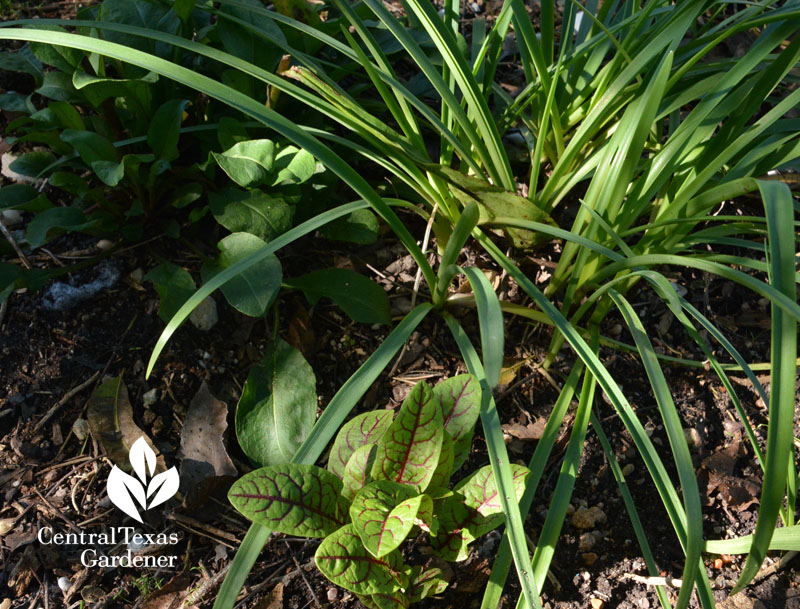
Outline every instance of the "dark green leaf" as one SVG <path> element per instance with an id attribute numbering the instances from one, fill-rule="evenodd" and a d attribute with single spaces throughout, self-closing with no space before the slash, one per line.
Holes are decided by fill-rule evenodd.
<path id="1" fill-rule="evenodd" d="M 117 150 L 109 140 L 94 131 L 66 129 L 61 134 L 61 139 L 73 146 L 80 156 L 83 161 L 90 167 L 95 161 L 117 162 L 119 159 Z"/>
<path id="2" fill-rule="evenodd" d="M 293 146 L 286 146 L 279 151 L 274 160 L 274 168 L 277 172 L 277 176 L 272 179 L 272 186 L 283 183 L 300 184 L 308 180 L 314 175 L 316 168 L 316 162 L 313 156 L 305 150 L 299 149 Z"/>
<path id="3" fill-rule="evenodd" d="M 165 322 L 169 320 L 180 307 L 196 289 L 195 283 L 188 271 L 169 262 L 163 262 L 149 272 L 143 279 L 152 281 L 156 290 L 160 297 L 159 316 Z"/>
<path id="4" fill-rule="evenodd" d="M 21 269 L 15 265 L 0 262 L 0 302 L 3 302 L 13 290 L 17 280 L 21 275 Z"/>
<path id="5" fill-rule="evenodd" d="M 329 268 L 313 272 L 298 278 L 285 281 L 289 286 L 303 291 L 312 306 L 322 297 L 330 298 L 356 322 L 373 324 L 380 323 L 387 325 L 391 324 L 390 307 L 388 296 L 381 286 L 366 277 L 348 269 Z"/>
<path id="6" fill-rule="evenodd" d="M 11 170 L 25 176 L 35 178 L 42 177 L 42 173 L 55 162 L 56 158 L 53 154 L 47 151 L 39 150 L 26 153 L 20 156 L 8 166 Z"/>
<path id="7" fill-rule="evenodd" d="M 172 161 L 179 157 L 178 144 L 183 113 L 189 102 L 185 100 L 174 99 L 166 102 L 157 109 L 151 121 L 147 136 L 147 141 L 156 158 Z"/>
<path id="8" fill-rule="evenodd" d="M 249 187 L 267 184 L 272 173 L 275 160 L 275 145 L 271 140 L 265 139 L 238 142 L 222 153 L 211 152 L 213 157 L 217 163 L 233 181 L 243 187 Z"/>
<path id="9" fill-rule="evenodd" d="M 289 462 L 313 426 L 316 414 L 317 402 L 314 373 L 300 352 L 279 338 L 270 344 L 264 357 L 250 372 L 244 386 L 236 411 L 236 430 L 240 445 L 249 458 L 260 465 L 275 465 Z"/>
<path id="10" fill-rule="evenodd" d="M 78 209 L 66 207 L 56 207 L 44 211 L 37 215 L 30 223 L 27 230 L 27 241 L 32 248 L 36 248 L 45 244 L 52 236 L 51 231 L 59 229 L 73 231 L 80 231 L 93 226 L 95 222 L 87 219 L 84 213 Z"/>
<path id="11" fill-rule="evenodd" d="M 293 209 L 281 198 L 274 198 L 258 190 L 244 191 L 229 188 L 218 192 L 209 194 L 209 202 L 211 210 L 216 220 L 227 229 L 233 232 L 246 232 L 269 241 L 282 234 L 291 227 Z"/>
<path id="12" fill-rule="evenodd" d="M 277 257 L 271 255 L 236 276 L 222 286 L 221 290 L 230 304 L 244 314 L 255 317 L 264 315 L 276 297 L 282 281 L 282 269 Z M 216 274 L 234 265 L 254 252 L 266 245 L 264 241 L 257 237 L 248 233 L 234 233 L 221 240 L 217 246 L 221 253 L 216 261 L 204 264 L 201 271 L 203 279 L 206 283 Z"/>
<path id="13" fill-rule="evenodd" d="M 371 210 L 365 209 L 358 210 L 345 217 L 330 223 L 324 227 L 320 231 L 326 238 L 334 240 L 354 243 L 364 245 L 369 245 L 376 242 L 379 234 L 379 223 L 377 218 Z"/>
<path id="14" fill-rule="evenodd" d="M 228 150 L 238 143 L 246 141 L 250 139 L 248 135 L 247 131 L 241 122 L 231 117 L 222 117 L 219 122 L 217 133 L 218 140 L 223 150 Z"/>
<path id="15" fill-rule="evenodd" d="M 36 198 L 39 194 L 36 188 L 25 184 L 13 184 L 0 188 L 0 209 L 8 209 L 17 207 L 26 203 Z"/>

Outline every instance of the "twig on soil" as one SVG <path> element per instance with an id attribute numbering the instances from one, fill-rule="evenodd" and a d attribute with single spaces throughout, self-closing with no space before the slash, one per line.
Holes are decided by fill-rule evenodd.
<path id="1" fill-rule="evenodd" d="M 291 547 L 288 543 L 284 542 L 286 546 L 289 551 L 291 558 L 299 572 L 300 575 L 307 587 L 312 598 L 314 602 L 317 607 L 321 607 L 320 601 L 304 572 Z"/>
<path id="2" fill-rule="evenodd" d="M 96 381 L 100 375 L 100 371 L 97 371 L 87 380 L 69 391 L 52 407 L 48 411 L 40 421 L 35 426 L 34 431 L 37 432 L 53 417 L 55 413 L 69 401 L 73 397 L 81 391 Z"/>
<path id="3" fill-rule="evenodd" d="M 784 555 L 778 561 L 768 566 L 761 569 L 754 578 L 753 583 L 757 583 L 772 575 L 785 566 L 798 555 L 798 551 L 789 551 Z"/>
<path id="4" fill-rule="evenodd" d="M 221 571 L 212 577 L 206 578 L 199 584 L 197 588 L 188 594 L 181 603 L 180 609 L 184 609 L 188 607 L 197 605 L 214 589 L 218 586 L 229 570 L 231 562 L 220 570 Z"/>
<path id="5" fill-rule="evenodd" d="M 630 573 L 626 573 L 621 577 L 650 586 L 668 586 L 678 588 L 682 587 L 682 580 L 664 577 L 648 576 L 646 577 Z"/>
<path id="6" fill-rule="evenodd" d="M 233 549 L 241 542 L 233 535 L 211 525 L 208 525 L 184 515 L 172 513 L 167 515 L 167 519 L 174 521 L 181 527 L 202 537 L 204 537 Z M 223 539 L 237 545 L 232 545 L 223 541 Z"/>
<path id="7" fill-rule="evenodd" d="M 0 219 L 0 231 L 15 251 L 23 265 L 27 269 L 29 270 L 33 267 L 26 257 L 6 226 L 1 217 Z"/>
<path id="8" fill-rule="evenodd" d="M 35 486 L 33 489 L 36 494 L 50 511 L 61 519 L 75 532 L 80 533 L 81 529 L 76 526 L 63 512 L 54 507 L 40 492 Z"/>

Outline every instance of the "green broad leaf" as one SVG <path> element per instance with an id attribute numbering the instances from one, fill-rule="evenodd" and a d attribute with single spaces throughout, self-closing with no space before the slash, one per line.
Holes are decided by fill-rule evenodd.
<path id="1" fill-rule="evenodd" d="M 454 472 L 461 468 L 468 458 L 471 449 L 474 432 L 468 434 L 460 437 L 453 445 L 454 455 L 452 470 Z"/>
<path id="2" fill-rule="evenodd" d="M 471 436 L 480 413 L 481 393 L 481 387 L 476 377 L 470 374 L 463 374 L 445 380 L 439 383 L 434 387 L 433 392 L 440 400 L 442 411 L 444 428 L 450 435 L 455 443 L 465 436 Z"/>
<path id="3" fill-rule="evenodd" d="M 244 191 L 238 189 L 228 188 L 218 192 L 209 194 L 209 204 L 216 221 L 232 232 L 246 232 L 269 241 L 282 234 L 291 227 L 293 210 L 283 199 L 270 196 L 258 190 Z"/>
<path id="4" fill-rule="evenodd" d="M 371 471 L 377 451 L 377 444 L 370 444 L 358 448 L 351 456 L 344 470 L 342 477 L 343 486 L 342 495 L 347 501 L 352 501 L 359 491 L 372 481 L 371 476 Z"/>
<path id="5" fill-rule="evenodd" d="M 44 109 L 31 115 L 30 117 L 47 128 L 65 128 L 79 130 L 83 130 L 86 128 L 83 119 L 74 106 L 66 102 L 55 101 L 48 104 L 47 108 Z"/>
<path id="6" fill-rule="evenodd" d="M 279 151 L 275 157 L 274 162 L 274 167 L 277 172 L 277 176 L 273 178 L 272 185 L 276 185 L 284 183 L 293 184 L 300 184 L 306 182 L 314 175 L 316 167 L 316 162 L 313 156 L 305 150 L 292 146 L 286 146 Z"/>
<path id="7" fill-rule="evenodd" d="M 69 74 L 57 71 L 49 71 L 44 73 L 41 86 L 35 90 L 35 92 L 49 99 L 71 103 L 79 103 L 83 101 L 73 85 Z"/>
<path id="8" fill-rule="evenodd" d="M 254 317 L 263 316 L 272 304 L 279 291 L 282 279 L 282 271 L 280 263 L 275 255 L 270 255 L 237 275 L 221 287 L 221 291 L 232 306 L 244 314 Z M 262 239 L 248 233 L 234 233 L 221 240 L 218 244 L 220 255 L 215 261 L 204 264 L 201 270 L 203 281 L 207 282 L 218 273 L 232 266 L 266 245 Z"/>
<path id="9" fill-rule="evenodd" d="M 279 338 L 271 342 L 263 358 L 250 370 L 236 409 L 235 422 L 237 436 L 242 449 L 251 460 L 262 466 L 276 465 L 289 462 L 312 428 L 315 420 L 317 404 L 314 372 L 299 351 Z"/>
<path id="10" fill-rule="evenodd" d="M 189 183 L 179 187 L 171 193 L 172 199 L 170 205 L 175 208 L 181 209 L 200 199 L 202 197 L 204 190 L 202 185 L 198 183 Z M 207 206 L 203 208 L 207 210 Z"/>
<path id="11" fill-rule="evenodd" d="M 450 168 L 441 166 L 436 169 L 454 186 L 451 193 L 464 204 L 473 201 L 478 204 L 480 211 L 480 224 L 486 224 L 499 217 L 504 217 L 537 222 L 556 226 L 555 221 L 545 212 L 528 199 L 498 186 L 494 186 L 475 176 L 469 176 Z M 507 228 L 506 232 L 515 247 L 526 248 L 536 244 L 543 239 L 550 239 L 530 230 L 517 228 Z"/>
<path id="12" fill-rule="evenodd" d="M 45 244 L 54 237 L 53 231 L 80 231 L 90 228 L 97 223 L 93 220 L 88 220 L 84 213 L 78 209 L 67 207 L 54 207 L 37 214 L 27 227 L 27 243 L 33 248 L 37 248 Z"/>
<path id="13" fill-rule="evenodd" d="M 116 162 L 119 160 L 118 151 L 109 140 L 94 131 L 83 130 L 65 129 L 60 136 L 61 140 L 73 146 L 80 156 L 86 165 L 90 166 L 97 161 Z"/>
<path id="14" fill-rule="evenodd" d="M 436 509 L 436 513 L 440 526 L 440 534 L 431 538 L 432 547 L 437 554 L 446 560 L 458 561 L 466 559 L 468 555 L 468 544 L 474 540 L 501 525 L 505 520 L 495 480 L 490 465 L 482 468 L 456 486 L 454 494 L 444 499 Z M 511 468 L 516 499 L 518 502 L 524 491 L 526 478 L 530 475 L 530 471 L 523 466 L 512 464 Z"/>
<path id="15" fill-rule="evenodd" d="M 409 600 L 407 594 L 401 590 L 398 590 L 390 593 L 383 593 L 373 594 L 370 598 L 370 600 L 377 609 L 406 609 L 409 605 Z"/>
<path id="16" fill-rule="evenodd" d="M 26 73 L 32 75 L 38 84 L 42 78 L 42 63 L 31 50 L 31 45 L 27 44 L 18 51 L 0 53 L 0 69 L 5 71 Z"/>
<path id="17" fill-rule="evenodd" d="M 404 587 L 406 582 L 401 554 L 396 550 L 380 558 L 371 555 L 364 547 L 353 524 L 347 524 L 326 538 L 319 546 L 315 555 L 315 561 L 319 570 L 333 583 L 356 594 L 368 595 L 379 594 L 390 594 Z"/>
<path id="18" fill-rule="evenodd" d="M 109 186 L 117 186 L 122 179 L 127 175 L 135 174 L 142 162 L 152 162 L 154 158 L 153 154 L 129 154 L 124 156 L 120 162 L 99 160 L 91 163 L 91 167 L 94 172 L 101 181 Z"/>
<path id="19" fill-rule="evenodd" d="M 80 70 L 76 70 L 72 77 L 72 86 L 85 96 L 86 100 L 96 108 L 100 106 L 108 98 L 126 98 L 134 95 L 145 109 L 149 109 L 151 104 L 151 84 L 158 82 L 158 75 L 153 72 L 148 72 L 139 78 L 123 79 L 106 78 L 90 74 Z"/>
<path id="20" fill-rule="evenodd" d="M 379 223 L 377 217 L 371 210 L 361 209 L 328 224 L 320 229 L 321 234 L 327 238 L 332 240 L 348 242 L 363 245 L 371 245 L 377 241 L 379 234 Z"/>
<path id="21" fill-rule="evenodd" d="M 350 508 L 350 516 L 355 530 L 360 537 L 364 546 L 373 556 L 381 557 L 398 548 L 413 528 L 420 505 L 425 498 L 431 504 L 430 497 L 417 494 L 413 487 L 385 480 L 369 483 L 356 495 Z"/>
<path id="22" fill-rule="evenodd" d="M 380 285 L 366 277 L 349 269 L 329 268 L 310 273 L 298 278 L 287 280 L 286 284 L 290 287 L 302 290 L 309 302 L 313 305 L 317 303 L 321 297 L 329 298 L 356 322 L 372 324 L 378 323 L 390 325 L 391 319 L 388 295 Z"/>
<path id="23" fill-rule="evenodd" d="M 9 165 L 9 169 L 15 172 L 28 177 L 37 178 L 50 166 L 56 161 L 56 157 L 52 153 L 42 150 L 38 150 L 22 154 Z"/>
<path id="24" fill-rule="evenodd" d="M 217 131 L 217 138 L 223 150 L 229 149 L 238 143 L 249 140 L 249 136 L 246 129 L 241 122 L 234 118 L 225 116 L 219 120 Z"/>
<path id="25" fill-rule="evenodd" d="M 378 451 L 372 473 L 373 480 L 387 480 L 410 485 L 420 492 L 425 491 L 433 476 L 440 456 L 443 437 L 442 413 L 438 398 L 434 394 L 429 385 L 423 381 L 414 387 L 404 401 L 397 416 L 379 443 Z"/>
<path id="26" fill-rule="evenodd" d="M 173 99 L 166 102 L 159 107 L 151 120 L 147 135 L 147 142 L 156 158 L 168 161 L 173 161 L 179 157 L 178 144 L 184 109 L 189 105 L 189 100 Z"/>
<path id="27" fill-rule="evenodd" d="M 89 192 L 90 188 L 89 184 L 86 180 L 71 172 L 54 172 L 49 176 L 48 180 L 51 186 L 55 187 L 77 196 L 81 196 Z"/>
<path id="28" fill-rule="evenodd" d="M 221 4 L 221 13 L 230 15 L 251 25 L 254 29 L 250 29 L 223 17 L 218 18 L 216 30 L 226 51 L 239 58 L 269 70 L 275 70 L 283 53 L 281 47 L 286 44 L 286 39 L 282 31 L 273 20 L 253 12 L 244 7 Z M 244 0 L 240 3 L 263 9 L 263 5 L 257 0 Z"/>
<path id="29" fill-rule="evenodd" d="M 256 470 L 245 475 L 235 482 L 228 493 L 228 499 L 235 508 L 252 521 L 279 532 L 295 536 L 319 538 L 333 534 L 346 523 L 347 506 L 341 499 L 341 481 L 325 470 L 316 466 L 285 463 Z"/>
<path id="30" fill-rule="evenodd" d="M 340 428 L 329 456 L 327 469 L 341 478 L 352 455 L 359 449 L 369 445 L 377 444 L 392 424 L 394 413 L 389 410 L 376 410 L 361 414 L 351 419 Z"/>
<path id="31" fill-rule="evenodd" d="M 44 64 L 51 66 L 62 72 L 70 74 L 79 66 L 84 57 L 84 53 L 77 49 L 61 46 L 32 42 L 30 45 L 30 50 L 36 58 Z M 66 32 L 66 30 L 60 27 L 52 25 L 44 25 L 41 29 L 60 32 Z"/>
<path id="32" fill-rule="evenodd" d="M 275 164 L 275 146 L 273 141 L 268 139 L 241 141 L 221 153 L 211 152 L 212 156 L 217 163 L 230 178 L 239 185 L 245 188 L 268 184 Z"/>
<path id="33" fill-rule="evenodd" d="M 160 2 L 156 0 L 138 0 L 134 2 L 127 0 L 103 0 L 98 20 L 123 24 L 154 30 L 171 34 L 177 34 L 181 25 L 180 17 L 171 9 L 170 4 Z M 163 57 L 168 57 L 175 47 L 140 36 L 129 34 L 104 30 L 103 36 L 106 40 Z"/>
<path id="34" fill-rule="evenodd" d="M 160 299 L 158 315 L 163 321 L 168 322 L 176 312 L 196 290 L 195 282 L 188 271 L 169 262 L 163 262 L 150 271 L 143 279 L 152 281 Z"/>
<path id="35" fill-rule="evenodd" d="M 447 588 L 448 582 L 442 578 L 442 569 L 436 568 L 424 569 L 422 566 L 416 565 L 410 568 L 409 574 L 410 588 L 407 593 L 411 603 L 418 602 L 430 596 L 442 593 Z"/>
<path id="36" fill-rule="evenodd" d="M 454 470 L 453 466 L 455 454 L 454 451 L 454 443 L 450 434 L 445 430 L 443 434 L 442 448 L 436 468 L 429 484 L 430 488 L 448 488 L 451 476 Z"/>
<path id="37" fill-rule="evenodd" d="M 0 209 L 8 209 L 15 208 L 31 201 L 39 196 L 37 189 L 32 186 L 25 184 L 13 184 L 0 188 Z"/>
<path id="38" fill-rule="evenodd" d="M 3 302 L 11 293 L 14 289 L 16 282 L 20 277 L 22 273 L 21 269 L 15 265 L 0 262 L 0 302 Z"/>
<path id="39" fill-rule="evenodd" d="M 31 97 L 32 96 L 14 92 L 9 92 L 5 93 L 0 93 L 0 109 L 9 112 L 13 112 L 25 114 L 30 114 L 34 112 L 35 108 L 31 101 Z M 0 64 L 1 66 L 2 59 L 0 59 Z"/>
<path id="40" fill-rule="evenodd" d="M 188 22 L 197 3 L 197 0 L 175 0 L 173 7 L 175 12 L 184 23 L 188 23 Z"/>

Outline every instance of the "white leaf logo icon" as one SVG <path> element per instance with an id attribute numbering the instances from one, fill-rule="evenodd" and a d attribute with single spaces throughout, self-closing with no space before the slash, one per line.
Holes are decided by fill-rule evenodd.
<path id="1" fill-rule="evenodd" d="M 115 465 L 112 469 L 107 482 L 107 490 L 110 500 L 123 512 L 140 522 L 142 521 L 137 504 L 144 510 L 157 506 L 165 502 L 175 494 L 179 487 L 179 475 L 177 469 L 173 467 L 162 473 L 155 475 L 156 462 L 156 455 L 142 436 L 130 448 L 129 457 L 132 467 L 138 478 L 125 473 Z M 148 499 L 152 497 L 148 505 Z"/>

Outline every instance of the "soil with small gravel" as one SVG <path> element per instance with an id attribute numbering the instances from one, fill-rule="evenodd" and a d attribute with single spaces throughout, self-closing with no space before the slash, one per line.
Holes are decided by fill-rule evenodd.
<path id="1" fill-rule="evenodd" d="M 180 541 L 170 549 L 181 565 L 172 569 L 82 569 L 75 547 L 42 545 L 36 537 L 40 529 L 97 531 L 136 524 L 109 504 L 104 484 L 112 464 L 95 437 L 75 437 L 76 420 L 85 419 L 87 400 L 103 377 L 120 376 L 129 393 L 135 423 L 146 432 L 169 465 L 178 465 L 182 426 L 189 405 L 203 383 L 228 406 L 227 448 L 240 474 L 251 469 L 232 434 L 234 409 L 249 368 L 261 357 L 275 330 L 274 319 L 255 320 L 242 316 L 216 297 L 221 320 L 207 333 L 186 324 L 174 335 L 149 378 L 144 377 L 147 360 L 164 325 L 158 316 L 158 294 L 140 277 L 166 256 L 198 275 L 201 260 L 164 239 L 110 257 L 119 277 L 115 285 L 63 312 L 45 309 L 42 293 L 12 293 L 0 325 L 0 495 L 3 499 L 0 521 L 9 523 L 0 543 L 0 597 L 10 598 L 12 607 L 100 607 L 209 607 L 248 524 L 231 507 L 213 499 L 199 508 L 173 499 L 160 510 L 150 510 L 143 531 L 175 533 Z M 551 609 L 576 609 L 594 603 L 623 608 L 657 607 L 658 601 L 608 461 L 594 431 L 590 427 L 570 507 L 541 599 Z M 754 527 L 761 476 L 727 392 L 716 377 L 702 367 L 663 366 L 691 445 L 704 505 L 706 539 L 748 535 Z M 507 375 L 496 396 L 512 459 L 527 464 L 536 446 L 535 436 L 518 432 L 547 419 L 575 357 L 566 347 L 549 370 L 540 368 L 552 331 L 512 317 L 506 328 Z M 300 294 L 287 292 L 278 299 L 278 334 L 303 352 L 315 371 L 321 408 L 385 337 L 387 329 L 356 324 L 325 299 L 312 308 Z M 352 595 L 331 585 L 312 566 L 317 541 L 274 535 L 265 548 L 243 591 L 242 608 L 359 607 Z M 598 391 L 594 410 L 619 460 L 662 577 L 680 578 L 683 555 L 668 516 L 626 429 L 608 401 Z M 396 408 L 417 379 L 433 382 L 464 370 L 444 323 L 434 315 L 422 323 L 399 360 L 372 387 L 357 408 Z M 382 283 L 389 292 L 396 315 L 409 307 L 414 268 L 399 246 L 387 240 L 370 247 L 333 249 L 328 241 L 310 239 L 281 257 L 289 277 L 324 263 L 360 270 Z M 769 360 L 769 314 L 750 292 L 689 272 L 673 276 L 694 304 L 725 325 L 729 336 L 750 361 Z M 644 372 L 633 354 L 604 348 L 600 353 L 670 467 L 669 444 Z M 477 541 L 467 561 L 449 566 L 450 587 L 425 607 L 479 607 L 501 535 L 491 534 Z M 628 295 L 660 352 L 702 362 L 702 356 L 655 295 L 638 286 Z M 794 563 L 775 568 L 745 592 L 742 607 L 800 607 L 800 576 Z M 525 526 L 533 544 L 541 531 L 569 436 L 572 417 L 570 409 Z M 725 599 L 742 564 L 738 558 L 706 556 L 706 567 L 718 602 Z M 767 414 L 762 400 L 744 378 L 733 376 L 735 389 L 762 442 Z M 55 260 L 92 245 L 73 235 L 50 244 Z M 456 478 L 487 463 L 485 443 L 478 432 L 469 460 Z M 602 333 L 630 343 L 618 319 L 608 318 Z M 504 591 L 503 606 L 514 606 L 519 592 L 513 573 Z M 502 278 L 498 287 L 502 298 L 519 299 L 517 288 Z M 478 337 L 473 311 L 460 310 L 461 322 Z M 75 274 L 75 285 L 93 280 L 97 268 Z M 467 261 L 492 269 L 479 253 L 466 252 Z M 57 584 L 64 576 L 77 585 L 65 593 Z M 97 380 L 73 395 L 71 391 L 98 373 Z M 408 551 L 429 561 L 414 541 Z M 769 376 L 762 370 L 759 378 L 769 389 Z"/>

